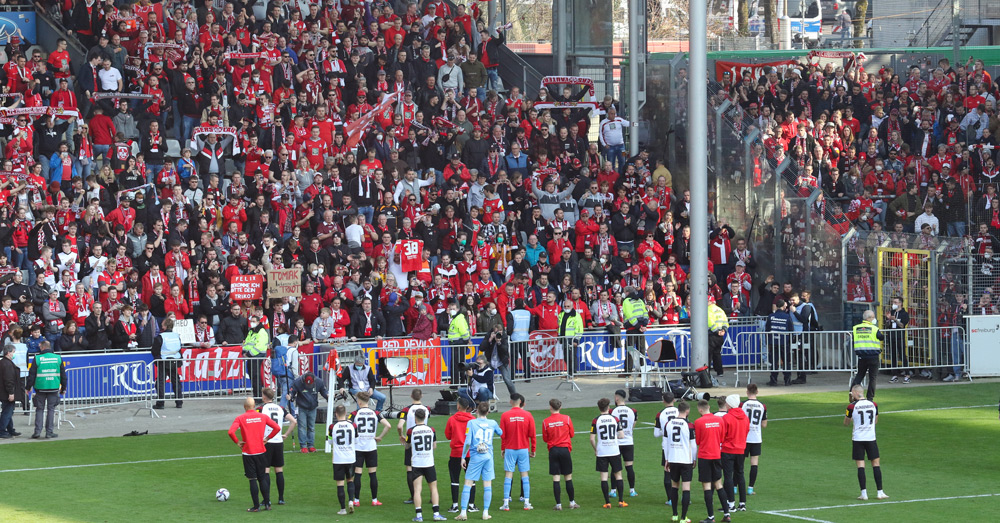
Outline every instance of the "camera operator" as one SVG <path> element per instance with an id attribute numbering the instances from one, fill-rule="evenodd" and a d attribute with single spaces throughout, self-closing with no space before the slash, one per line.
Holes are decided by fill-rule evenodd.
<path id="1" fill-rule="evenodd" d="M 479 355 L 475 360 L 474 364 L 465 366 L 465 373 L 469 380 L 468 387 L 460 388 L 458 392 L 459 396 L 465 398 L 474 403 L 491 400 L 494 396 L 494 376 L 492 368 L 488 364 L 485 356 Z"/>
<path id="2" fill-rule="evenodd" d="M 484 336 L 479 348 L 479 353 L 485 356 L 491 367 L 500 373 L 510 395 L 516 393 L 516 389 L 511 377 L 510 359 L 509 340 L 502 322 L 493 326 L 493 330 L 486 336 Z"/>

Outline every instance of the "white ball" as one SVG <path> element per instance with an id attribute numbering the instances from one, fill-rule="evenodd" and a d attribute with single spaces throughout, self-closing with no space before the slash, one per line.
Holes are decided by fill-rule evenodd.
<path id="1" fill-rule="evenodd" d="M 228 501 L 230 494 L 228 490 L 224 488 L 219 488 L 216 493 L 216 499 L 221 502 Z"/>

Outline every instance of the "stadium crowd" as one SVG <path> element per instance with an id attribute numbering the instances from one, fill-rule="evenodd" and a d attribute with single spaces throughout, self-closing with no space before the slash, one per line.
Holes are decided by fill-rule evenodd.
<path id="1" fill-rule="evenodd" d="M 686 322 L 690 243 L 688 192 L 675 192 L 670 172 L 646 151 L 628 159 L 622 152 L 629 122 L 619 117 L 615 100 L 538 110 L 535 103 L 582 100 L 587 85 L 549 86 L 533 101 L 498 82 L 505 28 L 487 29 L 477 4 L 452 9 L 440 0 L 396 9 L 385 1 L 308 4 L 271 2 L 260 20 L 240 1 L 214 6 L 143 1 L 134 4 L 62 3 L 50 9 L 88 49 L 85 63 L 72 62 L 64 40 L 51 52 L 10 45 L 10 62 L 0 69 L 3 153 L 0 218 L 1 334 L 36 351 L 42 338 L 61 351 L 150 347 L 165 318 L 195 319 L 198 344 L 243 344 L 252 315 L 273 330 L 324 343 L 334 339 L 410 335 L 424 340 L 448 329 L 448 303 L 457 302 L 470 327 L 465 338 L 507 321 L 510 309 L 531 311 L 532 328 L 556 332 L 567 299 L 585 327 L 620 328 L 626 288 L 645 303 L 651 325 Z M 753 258 L 746 242 L 724 223 L 714 224 L 710 248 L 711 293 L 733 316 L 748 314 Z M 302 296 L 244 303 L 230 298 L 232 278 L 241 275 L 266 275 L 273 268 L 301 268 Z"/>

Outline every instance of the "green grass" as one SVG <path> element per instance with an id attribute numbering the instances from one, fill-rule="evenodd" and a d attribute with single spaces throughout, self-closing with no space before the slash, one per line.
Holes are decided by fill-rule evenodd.
<path id="1" fill-rule="evenodd" d="M 380 508 L 370 507 L 368 481 L 365 477 L 362 507 L 353 516 L 335 516 L 339 507 L 328 454 L 286 454 L 286 505 L 256 516 L 244 513 L 250 502 L 241 462 L 222 426 L 209 432 L 9 444 L 0 447 L 0 483 L 23 487 L 6 489 L 0 500 L 2 521 L 121 521 L 125 520 L 218 521 L 261 519 L 407 521 L 413 517 L 412 506 L 401 504 L 407 496 L 400 446 L 383 447 L 380 451 Z M 825 522 L 892 521 L 991 520 L 999 499 L 991 497 L 886 504 L 875 500 L 859 505 L 855 467 L 850 458 L 850 429 L 842 426 L 846 393 L 820 393 L 760 398 L 767 404 L 770 423 L 766 430 L 756 495 L 749 498 L 749 512 L 734 514 L 734 521 L 793 522 L 789 515 Z M 1000 433 L 997 416 L 995 384 L 880 389 L 878 399 L 881 411 L 878 435 L 886 491 L 893 502 L 957 496 L 1000 494 L 996 480 L 1000 459 L 994 447 Z M 523 512 L 515 500 L 511 513 L 498 512 L 503 480 L 496 481 L 492 515 L 498 521 L 568 521 L 612 516 L 637 521 L 669 521 L 670 509 L 665 506 L 658 446 L 647 423 L 636 434 L 637 498 L 629 498 L 630 508 L 601 511 L 602 497 L 587 434 L 578 434 L 574 441 L 575 482 L 579 511 L 552 512 L 553 497 L 544 449 L 532 462 L 532 513 Z M 436 455 L 443 510 L 450 504 L 446 442 L 440 442 Z M 10 470 L 178 458 L 198 459 L 15 472 Z M 567 410 L 579 431 L 587 430 L 597 408 Z M 696 485 L 689 517 L 695 521 L 706 517 L 700 490 Z M 640 422 L 651 422 L 659 406 L 638 403 Z M 228 503 L 214 501 L 215 490 L 228 487 L 232 496 Z M 764 512 L 830 506 L 838 507 L 770 514 Z M 444 418 L 431 418 L 443 439 Z M 539 429 L 546 412 L 534 412 Z M 497 459 L 498 475 L 502 478 L 502 461 Z M 875 493 L 869 470 L 869 492 Z M 914 409 L 941 409 L 894 413 Z M 989 405 L 977 408 L 948 408 Z"/>

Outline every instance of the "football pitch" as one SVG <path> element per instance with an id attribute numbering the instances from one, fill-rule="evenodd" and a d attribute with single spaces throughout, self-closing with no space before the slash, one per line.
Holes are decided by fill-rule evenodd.
<path id="1" fill-rule="evenodd" d="M 768 396 L 766 387 L 758 398 L 767 405 L 768 419 L 755 494 L 748 499 L 748 512 L 733 513 L 733 521 L 762 522 L 818 522 L 991 520 L 1000 504 L 1000 456 L 995 447 L 1000 435 L 996 383 L 918 387 L 881 386 L 876 399 L 881 412 L 877 429 L 887 501 L 859 501 L 856 469 L 851 459 L 851 428 L 842 426 L 847 392 Z M 400 446 L 393 427 L 379 450 L 379 507 L 371 507 L 367 473 L 363 478 L 362 505 L 354 515 L 337 516 L 338 504 L 329 455 L 287 452 L 285 471 L 287 505 L 278 506 L 273 479 L 271 489 L 274 511 L 248 515 L 249 493 L 237 447 L 226 437 L 227 426 L 205 427 L 205 432 L 80 440 L 28 441 L 0 446 L 0 482 L 6 486 L 0 498 L 0 519 L 7 521 L 244 521 L 248 520 L 409 521 L 414 515 L 413 506 L 402 503 L 408 496 Z M 629 508 L 602 509 L 603 499 L 587 432 L 597 408 L 563 409 L 574 421 L 574 482 L 579 510 L 551 511 L 554 501 L 544 444 L 538 436 L 539 455 L 532 460 L 531 489 L 532 513 L 521 510 L 516 479 L 510 513 L 497 510 L 502 496 L 502 460 L 497 456 L 498 479 L 494 481 L 493 521 L 596 521 L 600 518 L 639 521 L 669 521 L 671 513 L 665 502 L 659 444 L 650 429 L 660 404 L 634 404 L 640 419 L 635 436 L 637 497 L 627 499 Z M 430 418 L 440 437 L 436 455 L 442 510 L 445 516 L 451 499 L 447 468 L 448 446 L 444 438 L 445 417 Z M 689 516 L 694 522 L 707 517 L 699 484 L 693 484 Z M 547 397 L 527 398 L 540 432 Z M 225 487 L 232 493 L 229 502 L 215 501 L 215 490 Z M 430 503 L 424 490 L 425 521 L 430 519 Z M 868 490 L 874 499 L 874 481 L 868 468 Z M 470 521 L 479 520 L 479 513 L 470 513 Z M 241 411 L 234 401 L 234 418 Z M 563 507 L 569 503 L 563 488 Z"/>

